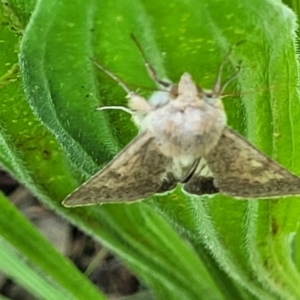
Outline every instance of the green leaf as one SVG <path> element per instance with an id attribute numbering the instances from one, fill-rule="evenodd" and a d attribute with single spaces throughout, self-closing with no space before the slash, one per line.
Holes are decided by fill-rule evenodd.
<path id="1" fill-rule="evenodd" d="M 66 293 L 58 289 L 57 286 L 53 286 L 53 282 L 43 276 L 38 272 L 31 267 L 27 265 L 25 261 L 21 258 L 19 253 L 16 253 L 14 248 L 8 246 L 1 238 L 0 243 L 1 246 L 0 249 L 1 258 L 0 263 L 0 269 L 8 276 L 14 281 L 18 283 L 26 288 L 32 292 L 32 294 L 41 299 L 47 294 L 47 299 L 60 299 L 64 298 L 69 299 L 74 299 L 66 295 Z"/>
<path id="2" fill-rule="evenodd" d="M 41 235 L 17 210 L 1 193 L 0 196 L 0 205 L 1 209 L 0 218 L 0 270 L 6 274 L 12 279 L 27 289 L 34 295 L 40 299 L 104 299 L 91 283 L 61 254 L 56 251 Z"/>
<path id="3" fill-rule="evenodd" d="M 94 109 L 102 105 L 126 105 L 125 93 L 116 83 L 94 67 L 89 58 L 94 58 L 135 90 L 138 86 L 143 95 L 148 96 L 154 85 L 148 77 L 141 55 L 130 37 L 131 32 L 135 35 L 159 76 L 177 82 L 184 71 L 188 71 L 197 83 L 205 88 L 212 87 L 220 63 L 229 49 L 233 48 L 224 78 L 231 75 L 238 63 L 242 60 L 242 69 L 236 83 L 227 92 L 243 96 L 224 99 L 229 125 L 243 134 L 260 149 L 291 171 L 300 174 L 300 162 L 298 155 L 300 149 L 299 96 L 297 86 L 299 78 L 295 44 L 296 16 L 279 1 L 255 0 L 202 1 L 194 0 L 169 2 L 153 1 L 80 1 L 57 1 L 37 1 L 27 24 L 27 12 L 22 19 L 22 1 L 14 1 L 11 6 L 20 23 L 26 28 L 19 53 L 21 72 L 25 95 L 15 69 L 16 57 L 9 55 L 9 68 L 1 70 L 3 74 L 13 74 L 1 90 L 1 137 L 0 156 L 2 164 L 46 203 L 120 256 L 153 291 L 157 299 L 286 299 L 299 299 L 299 238 L 292 242 L 299 224 L 299 199 L 292 197 L 277 200 L 239 201 L 219 195 L 211 199 L 203 197 L 188 197 L 182 194 L 179 188 L 173 194 L 130 205 L 122 204 L 70 209 L 63 208 L 60 203 L 65 196 L 107 162 L 138 132 L 127 115 L 117 111 L 99 112 Z M 12 53 L 18 42 L 6 32 L 7 53 Z"/>

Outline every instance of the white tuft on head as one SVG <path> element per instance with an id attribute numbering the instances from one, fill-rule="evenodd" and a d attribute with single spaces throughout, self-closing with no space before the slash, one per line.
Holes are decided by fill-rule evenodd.
<path id="1" fill-rule="evenodd" d="M 197 87 L 189 73 L 185 72 L 181 77 L 179 82 L 178 85 L 178 95 L 188 99 L 197 97 L 198 93 Z"/>

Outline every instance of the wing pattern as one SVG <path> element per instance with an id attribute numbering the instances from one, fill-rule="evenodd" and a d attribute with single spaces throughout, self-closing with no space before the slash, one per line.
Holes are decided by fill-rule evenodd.
<path id="1" fill-rule="evenodd" d="M 209 154 L 204 157 L 215 179 L 215 183 L 221 193 L 236 197 L 247 198 L 254 198 L 275 197 L 293 195 L 300 195 L 300 179 L 296 176 L 263 154 L 242 137 L 230 129 L 226 127 L 217 145 Z"/>
<path id="2" fill-rule="evenodd" d="M 64 204 L 67 206 L 91 205 L 96 203 L 137 201 L 154 194 L 162 189 L 166 189 L 164 181 L 167 176 L 167 170 L 170 163 L 171 159 L 165 157 L 157 148 L 154 138 L 147 132 L 145 132 L 139 135 L 104 168 L 93 176 L 92 178 L 82 185 L 64 200 Z"/>

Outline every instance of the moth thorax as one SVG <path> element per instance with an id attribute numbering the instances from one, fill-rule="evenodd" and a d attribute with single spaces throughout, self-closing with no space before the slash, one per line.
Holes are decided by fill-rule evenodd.
<path id="1" fill-rule="evenodd" d="M 206 154 L 216 145 L 226 124 L 226 117 L 223 111 L 207 104 L 197 107 L 188 105 L 183 109 L 178 110 L 176 106 L 158 110 L 151 115 L 150 128 L 154 136 L 161 151 L 168 157 L 191 155 L 196 158 Z"/>

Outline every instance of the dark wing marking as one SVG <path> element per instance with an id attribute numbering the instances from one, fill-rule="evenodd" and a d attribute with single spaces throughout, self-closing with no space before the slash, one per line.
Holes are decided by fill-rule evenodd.
<path id="1" fill-rule="evenodd" d="M 158 193 L 164 193 L 173 190 L 176 186 L 178 182 L 178 181 L 174 176 L 172 173 L 167 173 L 166 177 L 164 178 L 161 186 L 157 192 Z"/>
<path id="2" fill-rule="evenodd" d="M 136 201 L 142 199 L 159 191 L 163 185 L 163 181 L 167 174 L 167 170 L 171 160 L 162 155 L 157 147 L 153 136 L 146 132 L 139 135 L 105 167 L 71 194 L 64 200 L 63 204 L 67 206 L 73 206 L 90 205 L 98 203 Z"/>
<path id="3" fill-rule="evenodd" d="M 214 194 L 219 193 L 219 189 L 215 186 L 214 179 L 213 177 L 195 176 L 194 176 L 183 186 L 184 191 L 190 194 L 201 195 L 210 194 Z"/>
<path id="4" fill-rule="evenodd" d="M 242 137 L 230 129 L 225 128 L 217 145 L 205 158 L 209 168 L 212 172 L 215 179 L 216 185 L 222 193 L 232 196 L 244 198 L 253 198 L 276 197 L 292 195 L 300 195 L 300 179 L 296 176 L 266 156 L 257 149 Z"/>
<path id="5" fill-rule="evenodd" d="M 189 193 L 190 194 L 200 195 L 207 194 L 214 194 L 219 192 L 219 189 L 215 186 L 214 182 L 214 178 L 212 173 L 208 167 L 206 161 L 202 158 L 201 158 L 194 173 L 193 174 L 190 179 L 189 178 L 183 188 L 185 192 Z"/>

